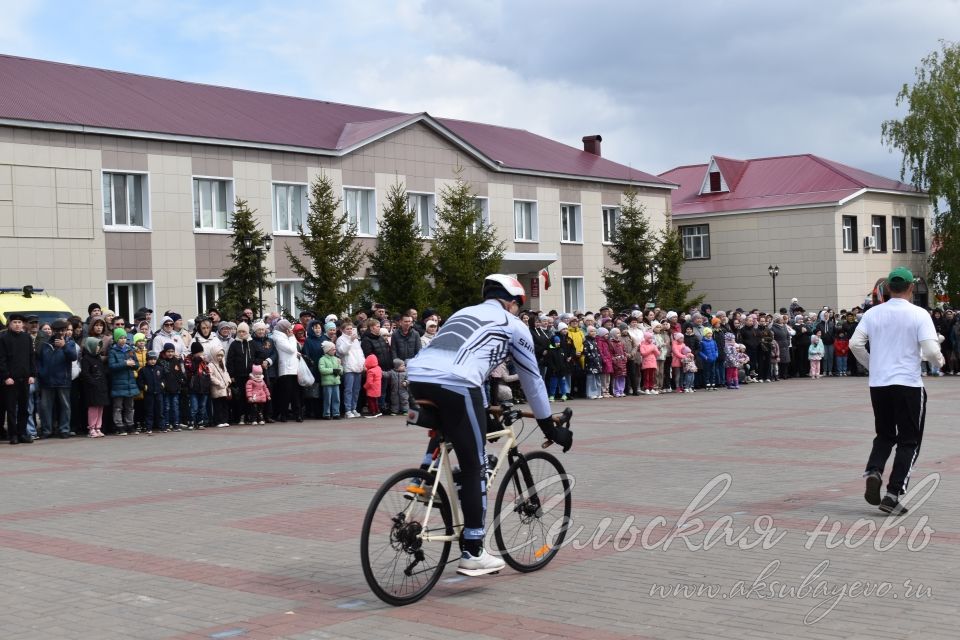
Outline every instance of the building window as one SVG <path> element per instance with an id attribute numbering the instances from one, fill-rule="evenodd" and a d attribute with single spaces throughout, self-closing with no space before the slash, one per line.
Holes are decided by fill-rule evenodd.
<path id="1" fill-rule="evenodd" d="M 428 238 L 433 238 L 436 228 L 435 213 L 435 200 L 434 195 L 428 194 L 408 193 L 407 196 L 409 209 L 414 212 L 421 237 Z"/>
<path id="2" fill-rule="evenodd" d="M 561 212 L 561 242 L 579 243 L 583 243 L 581 207 L 579 205 L 567 204 L 562 204 L 560 208 Z"/>
<path id="3" fill-rule="evenodd" d="M 515 227 L 515 240 L 522 241 L 538 241 L 537 207 L 537 203 L 532 201 L 514 201 Z"/>
<path id="4" fill-rule="evenodd" d="M 924 220 L 921 218 L 911 218 L 911 250 L 916 253 L 921 253 L 925 251 L 925 239 Z"/>
<path id="5" fill-rule="evenodd" d="M 290 184 L 273 184 L 274 232 L 297 233 L 301 227 L 306 225 L 306 221 L 308 210 L 307 189 L 306 185 Z"/>
<path id="6" fill-rule="evenodd" d="M 855 216 L 842 216 L 842 241 L 843 251 L 854 253 L 858 251 L 857 242 L 857 221 Z"/>
<path id="7" fill-rule="evenodd" d="M 481 227 L 490 225 L 489 200 L 484 197 L 475 197 L 474 199 L 476 207 L 479 209 L 480 215 L 480 219 L 479 223 L 474 225 L 474 231 L 479 231 Z"/>
<path id="8" fill-rule="evenodd" d="M 104 172 L 102 178 L 104 227 L 122 227 L 143 229 L 149 226 L 147 176 L 143 174 L 136 174 Z"/>
<path id="9" fill-rule="evenodd" d="M 722 185 L 721 176 L 720 172 L 716 171 L 709 172 L 710 192 L 718 192 L 722 190 Z"/>
<path id="10" fill-rule="evenodd" d="M 689 260 L 706 259 L 710 259 L 710 244 L 709 225 L 691 225 L 679 227 L 682 240 L 685 259 Z"/>
<path id="11" fill-rule="evenodd" d="M 892 237 L 892 251 L 895 252 L 901 253 L 906 251 L 905 245 L 906 219 L 905 217 L 892 217 L 892 227 L 891 231 Z"/>
<path id="12" fill-rule="evenodd" d="M 886 243 L 886 220 L 885 216 L 881 216 L 873 215 L 871 221 L 871 234 L 873 241 L 873 252 L 886 252 L 887 248 Z"/>
<path id="13" fill-rule="evenodd" d="M 615 235 L 621 211 L 618 207 L 604 207 L 602 210 L 603 226 L 603 242 L 608 244 L 615 241 Z"/>
<path id="14" fill-rule="evenodd" d="M 211 231 L 224 231 L 229 230 L 232 222 L 233 198 L 233 184 L 231 180 L 199 178 L 193 178 L 194 230 Z"/>
<path id="15" fill-rule="evenodd" d="M 347 214 L 347 219 L 349 224 L 355 225 L 358 234 L 362 236 L 375 236 L 376 234 L 375 192 L 371 189 L 344 188 L 344 204 Z"/>
<path id="16" fill-rule="evenodd" d="M 578 311 L 582 311 L 585 309 L 584 296 L 584 286 L 582 277 L 563 277 L 564 312 L 571 313 Z"/>
<path id="17" fill-rule="evenodd" d="M 109 308 L 115 311 L 116 315 L 130 322 L 137 310 L 143 307 L 153 308 L 153 284 L 149 282 L 133 282 L 129 283 L 115 282 L 107 284 L 107 303 Z"/>
<path id="18" fill-rule="evenodd" d="M 222 293 L 222 288 L 221 281 L 214 281 L 210 282 L 197 282 L 197 303 L 198 315 L 204 315 L 206 311 L 216 306 L 216 302 L 220 297 Z"/>
<path id="19" fill-rule="evenodd" d="M 297 318 L 300 310 L 296 300 L 298 297 L 302 298 L 303 294 L 303 286 L 302 281 L 276 281 L 277 303 L 277 311 L 283 316 L 287 316 Z"/>

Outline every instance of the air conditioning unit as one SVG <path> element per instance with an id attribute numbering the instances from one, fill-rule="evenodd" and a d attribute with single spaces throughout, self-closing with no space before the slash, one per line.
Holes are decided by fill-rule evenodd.
<path id="1" fill-rule="evenodd" d="M 869 249 L 871 250 L 876 248 L 875 240 L 873 236 L 867 236 L 863 238 L 863 245 L 864 249 Z"/>

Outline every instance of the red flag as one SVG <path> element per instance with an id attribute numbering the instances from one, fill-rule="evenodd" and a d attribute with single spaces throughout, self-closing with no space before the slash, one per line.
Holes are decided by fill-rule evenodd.
<path id="1" fill-rule="evenodd" d="M 544 289 L 548 291 L 551 285 L 549 272 L 547 268 L 543 268 L 540 274 L 544 279 Z"/>

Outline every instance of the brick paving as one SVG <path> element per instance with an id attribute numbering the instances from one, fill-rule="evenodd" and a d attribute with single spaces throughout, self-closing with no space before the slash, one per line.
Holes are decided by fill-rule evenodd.
<path id="1" fill-rule="evenodd" d="M 895 530 L 880 538 L 881 513 L 864 502 L 861 472 L 872 439 L 872 417 L 865 380 L 853 378 L 750 386 L 738 391 L 574 402 L 576 448 L 560 458 L 575 478 L 573 542 L 542 572 L 463 579 L 450 566 L 432 593 L 418 604 L 401 608 L 385 606 L 368 591 L 359 566 L 358 539 L 362 516 L 376 486 L 394 471 L 417 462 L 425 442 L 423 430 L 404 427 L 401 418 L 272 425 L 121 438 L 57 440 L 0 449 L 0 636 L 4 640 L 49 639 L 388 638 L 955 638 L 960 562 L 960 511 L 956 507 L 960 451 L 960 388 L 955 378 L 928 379 L 929 405 L 926 434 L 911 486 L 936 473 L 941 482 L 928 500 L 902 522 L 908 534 L 894 544 Z M 699 513 L 704 530 L 657 545 L 701 489 L 720 474 L 728 474 L 732 484 L 719 500 Z M 768 549 L 724 544 L 717 535 L 728 522 L 734 534 L 765 522 L 785 535 Z M 824 537 L 804 546 L 823 518 L 853 544 L 828 548 Z M 671 591 L 676 585 L 716 589 L 687 597 Z M 907 536 L 916 530 L 913 547 L 923 546 L 922 525 L 934 530 L 922 550 L 910 551 Z M 857 592 L 856 581 L 883 588 L 885 597 Z M 690 550 L 713 526 L 716 530 L 708 549 Z M 840 597 L 810 592 L 823 579 Z M 908 597 L 906 579 L 921 595 Z M 807 592 L 797 590 L 809 574 Z M 641 545 L 644 527 L 653 534 Z"/>

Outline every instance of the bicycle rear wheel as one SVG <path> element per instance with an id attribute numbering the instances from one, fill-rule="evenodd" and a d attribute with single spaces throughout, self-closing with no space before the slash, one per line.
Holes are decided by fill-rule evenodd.
<path id="1" fill-rule="evenodd" d="M 419 600 L 431 590 L 441 576 L 450 552 L 451 542 L 424 542 L 421 536 L 427 533 L 453 535 L 453 530 L 450 503 L 443 485 L 438 485 L 435 499 L 429 511 L 424 499 L 408 491 L 409 486 L 418 482 L 428 497 L 437 476 L 420 469 L 407 469 L 394 474 L 379 488 L 369 506 L 364 519 L 361 536 L 361 560 L 364 576 L 373 593 L 386 603 L 396 606 L 410 604 Z"/>
<path id="2" fill-rule="evenodd" d="M 559 461 L 547 452 L 535 451 L 515 461 L 506 472 L 498 490 L 494 510 L 494 537 L 503 558 L 513 569 L 522 572 L 530 572 L 543 568 L 556 556 L 569 528 L 572 503 L 570 481 Z"/>

